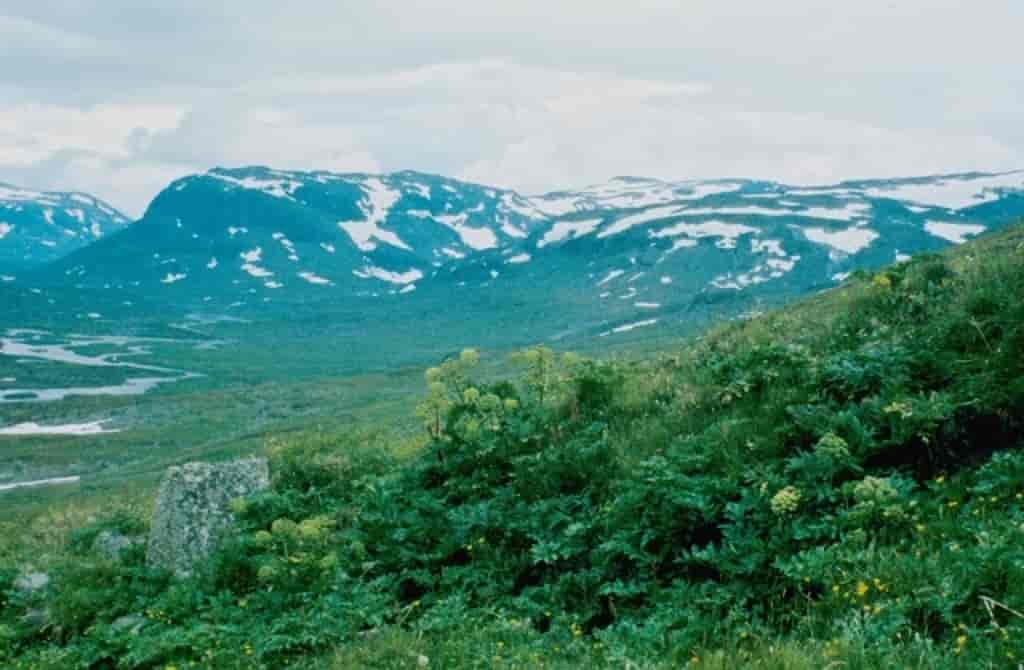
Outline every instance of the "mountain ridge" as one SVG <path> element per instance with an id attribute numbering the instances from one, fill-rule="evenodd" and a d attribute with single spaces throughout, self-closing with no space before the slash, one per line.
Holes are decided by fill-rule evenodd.
<path id="1" fill-rule="evenodd" d="M 409 170 L 385 174 L 290 171 L 254 166 L 216 169 L 176 179 L 156 196 L 138 222 L 25 276 L 13 285 L 59 303 L 59 291 L 88 289 L 122 304 L 151 304 L 252 315 L 304 305 L 313 310 L 344 306 L 374 312 L 373 300 L 393 316 L 423 310 L 444 310 L 466 300 L 508 312 L 518 303 L 544 306 L 536 334 L 543 339 L 568 331 L 608 337 L 687 319 L 719 308 L 736 315 L 842 282 L 853 270 L 876 267 L 958 243 L 1024 216 L 1024 171 L 851 181 L 821 186 L 794 186 L 761 180 L 721 179 L 671 182 L 638 177 L 620 178 L 581 189 L 525 197 L 514 191 Z"/>

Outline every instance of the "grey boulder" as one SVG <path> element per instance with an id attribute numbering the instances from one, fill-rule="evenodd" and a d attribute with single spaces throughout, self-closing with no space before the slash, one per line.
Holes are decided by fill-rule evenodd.
<path id="1" fill-rule="evenodd" d="M 266 459 L 255 458 L 224 463 L 190 463 L 168 469 L 159 488 L 147 548 L 147 562 L 149 566 L 170 570 L 180 576 L 188 575 L 207 558 L 233 530 L 235 520 L 228 504 L 234 499 L 252 494 L 269 486 L 269 469 Z"/>

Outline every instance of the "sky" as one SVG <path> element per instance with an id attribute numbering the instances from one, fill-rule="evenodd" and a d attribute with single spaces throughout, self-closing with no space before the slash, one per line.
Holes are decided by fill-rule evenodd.
<path id="1" fill-rule="evenodd" d="M 630 0 L 376 0 L 238 1 L 178 0 L 173 3 L 140 3 L 135 0 L 0 0 L 0 181 L 35 189 L 89 191 L 136 217 L 170 180 L 219 166 L 266 165 L 281 169 L 388 172 L 410 168 L 533 193 L 580 187 L 625 174 L 675 180 L 743 176 L 804 184 L 831 183 L 844 179 L 1024 169 L 1024 74 L 1019 49 L 1024 3 L 1017 0 L 863 0 L 825 3 L 818 0 Z"/>

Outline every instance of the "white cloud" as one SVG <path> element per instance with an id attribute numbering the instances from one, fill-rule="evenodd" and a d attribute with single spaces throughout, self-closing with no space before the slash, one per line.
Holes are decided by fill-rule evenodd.
<path id="1" fill-rule="evenodd" d="M 0 76 L 0 179 L 35 187 L 89 190 L 136 215 L 169 178 L 219 165 L 268 164 L 284 168 L 372 171 L 414 168 L 535 192 L 600 182 L 620 173 L 666 178 L 749 176 L 819 184 L 845 178 L 1024 168 L 1024 74 L 1006 52 L 1024 18 L 1024 4 L 992 1 L 970 5 L 954 0 L 869 0 L 837 7 L 808 0 L 786 0 L 760 5 L 734 0 L 683 4 L 669 0 L 637 0 L 631 3 L 439 0 L 429 3 L 309 3 L 307 12 L 270 0 L 207 2 L 192 0 L 156 7 L 116 0 L 100 4 L 39 0 L 0 20 L 0 43 L 18 71 Z"/>

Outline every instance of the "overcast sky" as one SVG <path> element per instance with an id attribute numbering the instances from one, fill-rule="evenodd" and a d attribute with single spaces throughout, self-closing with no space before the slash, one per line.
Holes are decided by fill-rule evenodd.
<path id="1" fill-rule="evenodd" d="M 0 180 L 34 188 L 88 191 L 137 216 L 169 180 L 212 167 L 263 164 L 281 168 L 350 171 L 423 170 L 535 193 L 584 185 L 622 174 L 667 178 L 758 177 L 799 183 L 1024 167 L 1024 60 L 1020 46 L 1024 4 L 1019 0 L 771 0 L 511 0 L 309 0 L 305 2 L 178 0 L 156 9 L 134 0 L 0 0 Z"/>

